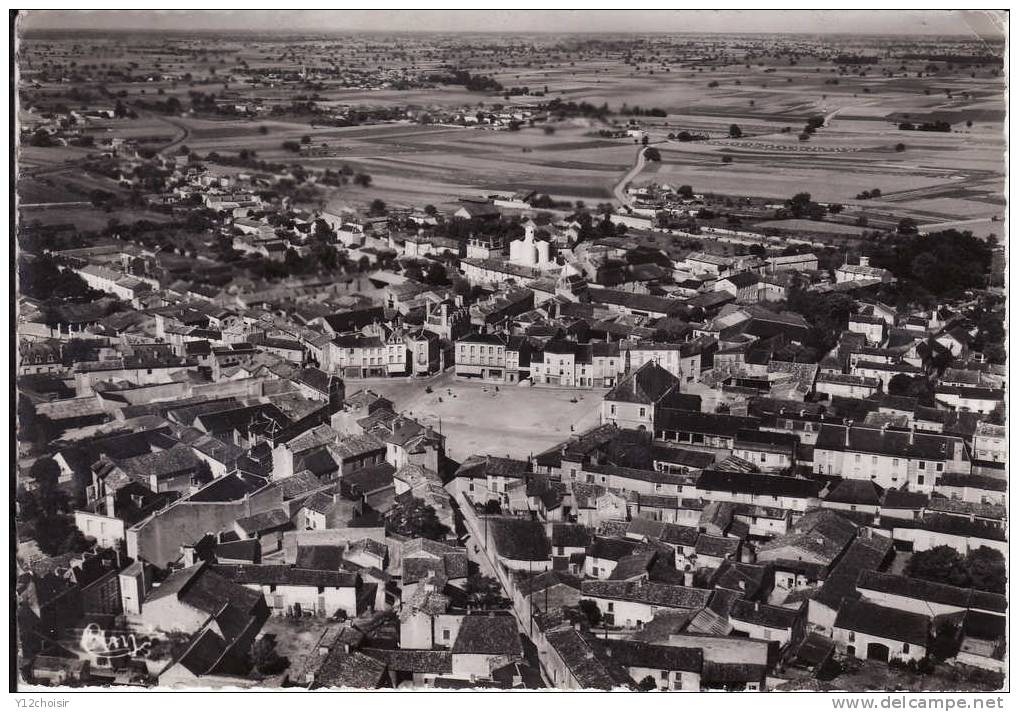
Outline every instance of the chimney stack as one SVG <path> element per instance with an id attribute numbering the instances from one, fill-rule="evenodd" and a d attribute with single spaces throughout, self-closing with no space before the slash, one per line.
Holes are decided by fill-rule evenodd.
<path id="1" fill-rule="evenodd" d="M 870 257 L 861 255 L 860 258 L 860 266 L 869 266 L 870 262 Z"/>
<path id="2" fill-rule="evenodd" d="M 910 425 L 909 440 L 909 444 L 910 446 L 914 445 L 915 439 L 915 423 Z"/>
<path id="3" fill-rule="evenodd" d="M 853 420 L 847 420 L 845 430 L 845 446 L 847 449 L 850 445 L 850 435 L 853 424 Z"/>

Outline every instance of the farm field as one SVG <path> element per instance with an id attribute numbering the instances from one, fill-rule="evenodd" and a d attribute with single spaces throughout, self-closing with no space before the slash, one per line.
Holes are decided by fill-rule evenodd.
<path id="1" fill-rule="evenodd" d="M 690 185 L 699 192 L 782 200 L 805 190 L 816 200 L 857 206 L 871 213 L 913 217 L 923 224 L 965 222 L 978 226 L 1003 217 L 1002 76 L 962 69 L 926 76 L 917 62 L 884 60 L 860 71 L 808 50 L 795 62 L 767 51 L 770 41 L 759 37 L 728 54 L 698 42 L 670 44 L 668 61 L 635 60 L 604 44 L 577 52 L 566 44 L 532 38 L 507 38 L 506 50 L 484 49 L 440 57 L 417 40 L 389 37 L 382 46 L 299 36 L 282 56 L 274 42 L 223 39 L 214 45 L 221 72 L 195 64 L 168 42 L 152 50 L 166 75 L 144 83 L 111 81 L 104 90 L 150 107 L 153 97 L 175 98 L 187 107 L 192 94 L 217 95 L 222 102 L 255 100 L 274 111 L 250 117 L 160 115 L 147 108 L 135 119 L 93 120 L 86 131 L 97 137 L 168 140 L 200 154 L 254 151 L 259 160 L 322 169 L 348 167 L 373 177 L 369 187 L 324 188 L 313 203 L 335 209 L 360 208 L 378 198 L 393 206 L 452 206 L 460 196 L 527 189 L 572 202 L 612 201 L 612 188 L 632 165 L 634 139 L 602 139 L 598 129 L 626 126 L 635 109 L 655 107 L 655 115 L 633 118 L 662 155 L 633 180 L 635 186 L 655 181 Z M 295 99 L 293 86 L 272 79 L 250 80 L 248 74 L 263 69 L 303 71 L 310 56 L 349 69 L 354 79 L 322 81 L 297 98 L 312 98 L 322 112 L 385 109 L 401 120 L 343 127 L 316 125 L 315 115 L 275 111 Z M 422 112 L 528 109 L 552 99 L 607 109 L 606 119 L 558 117 L 513 131 L 489 131 L 415 121 Z M 454 59 L 475 74 L 489 76 L 505 87 L 527 87 L 525 92 L 470 91 L 462 85 L 407 86 L 368 83 L 362 78 L 376 68 L 411 75 L 440 70 Z M 24 147 L 19 160 L 28 172 L 55 168 L 85 156 L 85 149 Z M 128 66 L 130 54 L 112 40 L 101 38 L 90 49 L 92 58 L 119 67 Z M 281 145 L 308 136 L 313 146 L 327 144 L 329 156 L 297 156 Z M 898 122 L 951 121 L 951 133 L 898 130 Z M 27 184 L 24 197 L 59 202 L 59 190 Z M 812 116 L 825 117 L 825 125 L 805 142 L 797 136 Z M 708 139 L 683 143 L 668 138 L 682 130 Z M 39 95 L 59 96 L 64 87 L 44 84 Z M 879 188 L 880 198 L 861 202 L 858 194 Z M 740 126 L 741 137 L 729 138 L 731 125 Z M 198 39 L 183 44 L 192 50 L 203 45 Z M 242 74 L 230 69 L 234 62 L 244 67 Z M 21 112 L 29 124 L 36 116 Z"/>

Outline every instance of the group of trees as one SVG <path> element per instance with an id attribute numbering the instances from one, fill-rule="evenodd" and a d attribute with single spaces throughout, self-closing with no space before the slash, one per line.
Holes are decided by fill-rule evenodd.
<path id="1" fill-rule="evenodd" d="M 997 550 L 984 546 L 972 550 L 964 556 L 950 546 L 943 545 L 927 550 L 914 553 L 907 564 L 906 569 L 907 575 L 939 583 L 971 588 L 994 593 L 1005 594 L 1007 576 L 1004 556 Z"/>
<path id="2" fill-rule="evenodd" d="M 434 83 L 450 85 L 463 85 L 468 91 L 485 92 L 501 92 L 504 88 L 502 84 L 490 76 L 478 74 L 471 74 L 468 70 L 451 69 L 444 73 L 427 75 L 426 80 Z"/>
<path id="3" fill-rule="evenodd" d="M 785 201 L 784 208 L 778 212 L 783 212 L 794 218 L 804 218 L 814 220 L 823 220 L 827 210 L 821 205 L 813 201 L 810 193 L 802 192 L 795 195 L 791 198 Z M 777 215 L 776 217 L 785 217 L 785 215 Z"/>
<path id="4" fill-rule="evenodd" d="M 442 541 L 449 533 L 449 529 L 440 522 L 434 508 L 417 498 L 405 498 L 397 500 L 392 509 L 386 514 L 385 521 L 386 532 L 412 538 L 422 538 Z"/>
<path id="5" fill-rule="evenodd" d="M 801 283 L 795 281 L 788 291 L 786 308 L 803 316 L 810 328 L 807 340 L 804 345 L 814 350 L 818 354 L 826 353 L 834 347 L 849 317 L 856 309 L 856 304 L 852 298 L 844 293 L 833 292 L 822 294 L 807 291 Z"/>
<path id="6" fill-rule="evenodd" d="M 948 297 L 959 296 L 964 290 L 986 287 L 993 252 L 986 241 L 974 237 L 971 232 L 952 229 L 929 234 L 922 237 L 912 231 L 914 224 L 906 226 L 907 234 L 901 234 L 895 239 L 874 245 L 870 264 L 887 269 L 909 290 L 928 293 L 937 297 Z"/>
<path id="7" fill-rule="evenodd" d="M 912 131 L 945 132 L 951 132 L 951 124 L 946 121 L 934 121 L 915 124 L 911 122 L 901 122 L 898 126 L 899 130 Z"/>
<path id="8" fill-rule="evenodd" d="M 103 297 L 102 293 L 90 288 L 81 277 L 69 270 L 62 270 L 51 256 L 44 254 L 37 257 L 22 256 L 18 261 L 19 287 L 22 294 L 35 299 L 46 301 L 89 302 Z"/>
<path id="9" fill-rule="evenodd" d="M 17 514 L 20 523 L 19 531 L 35 539 L 40 550 L 49 556 L 84 551 L 89 545 L 88 540 L 74 524 L 71 514 L 75 506 L 81 506 L 82 502 L 73 502 L 70 494 L 59 485 L 60 468 L 52 458 L 42 457 L 36 461 L 30 469 L 28 479 L 33 485 L 32 490 L 20 485 L 16 494 Z"/>

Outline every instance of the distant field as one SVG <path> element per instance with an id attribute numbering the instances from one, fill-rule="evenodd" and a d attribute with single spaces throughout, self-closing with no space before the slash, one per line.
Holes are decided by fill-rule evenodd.
<path id="1" fill-rule="evenodd" d="M 816 221 L 801 219 L 790 219 L 788 220 L 771 221 L 757 224 L 756 227 L 761 228 L 769 227 L 796 232 L 822 232 L 843 235 L 858 236 L 862 234 L 866 228 L 823 221 Z"/>
<path id="2" fill-rule="evenodd" d="M 635 118 L 662 153 L 662 162 L 649 164 L 634 184 L 658 181 L 688 184 L 700 192 L 750 195 L 779 200 L 805 190 L 818 200 L 859 206 L 870 212 L 912 216 L 922 222 L 987 219 L 1002 212 L 1004 79 L 978 67 L 974 78 L 968 69 L 926 75 L 920 61 L 884 62 L 861 73 L 808 54 L 791 63 L 786 56 L 760 54 L 737 63 L 695 50 L 676 49 L 680 56 L 626 63 L 618 53 L 599 50 L 574 63 L 567 49 L 548 47 L 537 52 L 470 53 L 457 59 L 473 72 L 490 75 L 507 87 L 528 86 L 533 94 L 508 96 L 451 86 L 407 89 L 345 87 L 327 80 L 312 91 L 319 106 L 329 110 L 347 107 L 406 107 L 413 110 L 470 110 L 480 104 L 514 107 L 555 99 L 607 106 L 610 121 L 625 126 L 634 107 L 661 109 L 667 116 Z M 547 135 L 540 126 L 500 132 L 407 123 L 339 128 L 312 126 L 311 117 L 220 119 L 147 115 L 140 119 L 91 122 L 89 130 L 96 135 L 135 137 L 186 132 L 185 144 L 199 153 L 253 150 L 266 161 L 335 169 L 345 164 L 373 175 L 373 185 L 366 189 L 350 186 L 328 191 L 321 198 L 328 205 L 362 206 L 378 197 L 392 205 L 452 205 L 461 194 L 532 189 L 566 200 L 609 201 L 612 187 L 633 163 L 633 140 L 604 140 L 594 134 L 604 124 L 579 118 L 555 124 L 555 132 Z M 192 73 L 198 81 L 109 82 L 109 92 L 126 92 L 128 100 L 151 100 L 158 91 L 186 102 L 191 89 L 243 100 L 255 96 L 271 107 L 312 89 L 283 84 L 253 86 L 243 80 L 209 77 L 202 61 L 168 50 L 155 55 L 165 72 Z M 429 71 L 451 60 L 424 52 L 404 57 L 368 54 L 347 58 L 348 44 L 297 40 L 290 48 L 295 54 L 281 57 L 277 46 L 258 41 L 222 42 L 227 57 L 250 67 L 301 68 L 310 56 L 361 69 L 384 65 Z M 79 149 L 26 149 L 20 163 L 27 169 L 58 165 L 86 154 Z M 335 150 L 334 156 L 304 158 L 283 150 L 281 143 L 306 136 Z M 953 123 L 953 133 L 900 132 L 897 121 L 947 120 Z M 123 48 L 107 43 L 94 48 L 94 59 L 122 68 L 131 60 Z M 22 194 L 39 201 L 56 200 L 64 187 L 26 184 Z M 815 115 L 828 121 L 808 142 L 797 140 L 804 123 Z M 666 137 L 683 130 L 709 136 L 710 141 L 681 144 Z M 877 188 L 884 198 L 858 202 L 856 194 Z M 742 138 L 727 138 L 730 124 L 740 125 Z M 67 88 L 53 83 L 46 91 L 61 93 Z"/>

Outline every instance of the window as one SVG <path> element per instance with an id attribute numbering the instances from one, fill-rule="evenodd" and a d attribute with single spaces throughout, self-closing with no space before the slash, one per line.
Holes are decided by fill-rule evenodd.
<path id="1" fill-rule="evenodd" d="M 855 642 L 855 632 L 849 630 L 848 637 L 849 642 Z"/>
<path id="2" fill-rule="evenodd" d="M 856 454 L 854 459 L 855 463 L 859 464 L 861 461 L 861 456 L 858 454 Z"/>
<path id="3" fill-rule="evenodd" d="M 918 469 L 921 470 L 925 470 L 926 468 L 926 462 L 922 461 L 918 462 Z"/>
<path id="4" fill-rule="evenodd" d="M 610 413 L 611 415 L 615 415 L 616 413 L 616 409 L 615 405 L 610 405 Z"/>
<path id="5" fill-rule="evenodd" d="M 660 671 L 660 676 L 662 680 L 668 680 L 669 676 L 669 672 L 667 670 L 664 670 Z"/>
<path id="6" fill-rule="evenodd" d="M 924 475 L 918 475 L 917 478 L 917 485 L 923 485 L 925 480 L 925 479 Z"/>
<path id="7" fill-rule="evenodd" d="M 771 638 L 771 631 L 767 629 L 766 628 L 763 632 L 763 636 L 765 640 L 770 640 Z"/>
<path id="8" fill-rule="evenodd" d="M 614 603 L 612 602 L 608 602 L 607 607 L 608 612 L 614 612 Z"/>
<path id="9" fill-rule="evenodd" d="M 903 643 L 902 648 L 902 652 L 905 653 L 909 653 L 910 651 L 910 647 L 908 643 Z"/>
<path id="10" fill-rule="evenodd" d="M 766 454 L 764 453 L 762 453 L 760 457 L 760 459 L 762 463 L 766 462 Z"/>
<path id="11" fill-rule="evenodd" d="M 877 456 L 872 456 L 872 466 L 876 466 L 878 461 Z"/>
<path id="12" fill-rule="evenodd" d="M 642 407 L 641 407 L 639 411 L 639 417 L 645 417 L 646 411 L 646 409 Z"/>
<path id="13" fill-rule="evenodd" d="M 442 638 L 445 642 L 450 640 L 450 636 L 451 634 L 449 629 L 443 629 L 442 632 Z"/>
<path id="14" fill-rule="evenodd" d="M 937 463 L 936 466 L 936 471 L 938 472 L 942 472 L 944 468 L 944 464 L 942 463 Z"/>
<path id="15" fill-rule="evenodd" d="M 592 567 L 592 576 L 597 578 L 599 575 L 599 568 L 597 567 Z M 612 609 L 612 605 L 610 602 L 609 607 L 610 612 Z"/>
<path id="16" fill-rule="evenodd" d="M 893 467 L 898 467 L 899 465 L 899 461 L 897 458 L 892 461 Z"/>

